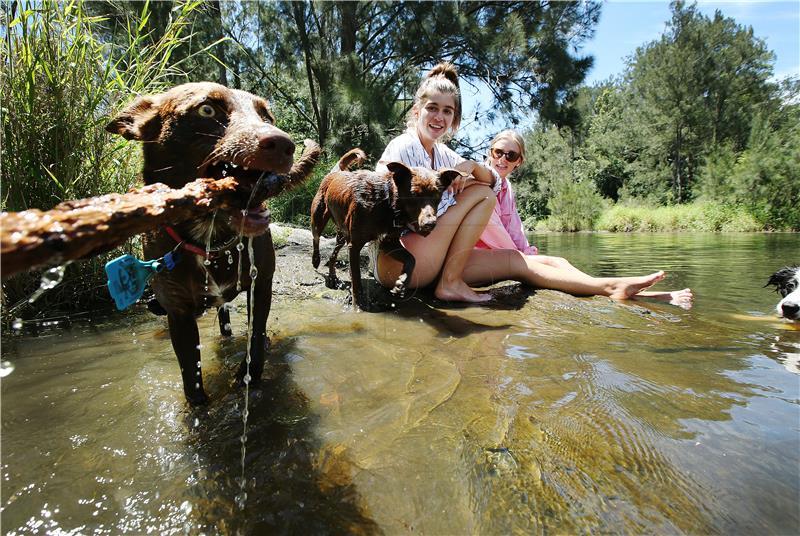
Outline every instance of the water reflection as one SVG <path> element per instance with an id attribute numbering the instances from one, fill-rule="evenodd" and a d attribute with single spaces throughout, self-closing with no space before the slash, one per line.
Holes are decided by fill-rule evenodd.
<path id="1" fill-rule="evenodd" d="M 565 256 L 587 271 L 637 273 L 665 267 L 674 271 L 669 287 L 692 286 L 699 298 L 690 312 L 661 303 L 614 303 L 602 298 L 580 298 L 510 285 L 493 290 L 499 299 L 489 307 L 441 308 L 413 298 L 392 312 L 354 314 L 332 299 L 276 300 L 271 319 L 274 362 L 251 399 L 246 464 L 248 502 L 244 510 L 237 508 L 242 392 L 231 383 L 244 350 L 244 335 L 206 345 L 204 367 L 213 404 L 206 411 L 186 411 L 178 371 L 161 321 L 145 317 L 126 326 L 13 341 L 3 349 L 18 369 L 3 381 L 3 523 L 8 534 L 41 531 L 115 532 L 306 533 L 426 533 L 430 534 L 580 532 L 797 533 L 800 492 L 800 386 L 790 364 L 800 345 L 800 332 L 769 319 L 775 297 L 760 285 L 798 244 L 796 236 L 688 236 L 550 235 L 537 241 L 547 253 Z M 213 341 L 217 322 L 211 317 L 200 320 L 203 341 Z"/>

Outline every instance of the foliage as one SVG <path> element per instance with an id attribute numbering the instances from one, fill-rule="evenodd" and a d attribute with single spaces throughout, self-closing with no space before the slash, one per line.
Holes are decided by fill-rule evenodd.
<path id="1" fill-rule="evenodd" d="M 540 121 L 526 134 L 529 166 L 516 174 L 517 191 L 527 197 L 518 201 L 524 218 L 540 220 L 548 215 L 556 228 L 575 226 L 575 217 L 569 215 L 570 225 L 562 225 L 559 214 L 552 210 L 562 202 L 549 203 L 555 195 L 553 185 L 568 180 L 593 183 L 597 190 L 584 189 L 588 200 L 598 194 L 624 206 L 611 215 L 626 222 L 617 228 L 684 228 L 683 223 L 626 221 L 627 204 L 672 205 L 698 200 L 708 202 L 702 206 L 722 206 L 727 208 L 703 213 L 697 219 L 676 209 L 666 210 L 663 217 L 689 217 L 686 229 L 758 228 L 799 229 L 800 159 L 798 153 L 798 125 L 800 117 L 800 82 L 794 77 L 777 84 L 771 80 L 773 55 L 749 28 L 744 28 L 718 12 L 710 19 L 682 2 L 674 2 L 665 35 L 639 48 L 631 58 L 624 76 L 578 91 L 571 104 L 582 116 L 571 130 L 553 128 L 545 121 Z M 720 223 L 717 212 L 723 220 L 729 216 L 738 223 Z M 593 211 L 594 204 L 588 201 L 582 205 Z M 568 204 L 573 212 L 579 203 Z M 577 193 L 568 188 L 568 198 Z M 593 221 L 590 211 L 584 221 Z M 737 206 L 735 217 L 728 212 Z"/>
<path id="2" fill-rule="evenodd" d="M 570 180 L 556 183 L 553 188 L 553 195 L 548 202 L 548 208 L 550 215 L 536 228 L 541 230 L 558 231 L 567 231 L 592 230 L 604 204 L 602 197 L 596 191 L 594 185 L 588 181 L 577 182 Z"/>
<path id="3" fill-rule="evenodd" d="M 741 232 L 762 230 L 763 226 L 744 207 L 710 202 L 698 202 L 689 204 L 656 207 L 645 205 L 636 206 L 620 203 L 611 207 L 600 215 L 595 226 L 599 230 L 617 232 L 670 232 L 683 231 L 706 232 Z"/>
<path id="4" fill-rule="evenodd" d="M 322 161 L 315 167 L 311 177 L 298 187 L 270 200 L 269 205 L 272 221 L 288 223 L 310 228 L 310 211 L 311 203 L 324 176 L 329 173 L 331 169 L 339 159 L 334 157 Z"/>
<path id="5" fill-rule="evenodd" d="M 0 60 L 5 67 L 2 79 L 2 180 L 0 190 L 3 210 L 47 209 L 64 200 L 88 197 L 112 191 L 125 191 L 134 185 L 139 169 L 139 147 L 119 140 L 112 140 L 103 128 L 112 110 L 135 93 L 153 91 L 164 86 L 166 77 L 178 72 L 170 60 L 171 53 L 184 40 L 185 20 L 197 4 L 184 3 L 158 41 L 148 40 L 142 23 L 150 14 L 145 8 L 137 19 L 127 20 L 127 38 L 118 47 L 99 40 L 96 31 L 104 19 L 87 14 L 81 2 L 15 2 L 4 4 L 2 15 L 7 31 L 0 47 Z M 104 258 L 96 258 L 79 268 L 75 265 L 69 267 L 63 284 L 42 296 L 34 306 L 41 310 L 59 307 L 72 308 L 84 306 L 97 299 L 105 299 L 103 267 Z M 28 297 L 38 285 L 38 274 L 32 273 L 13 277 L 3 285 L 4 301 L 12 305 Z"/>
<path id="6" fill-rule="evenodd" d="M 302 132 L 338 154 L 357 145 L 376 157 L 390 137 L 404 128 L 404 117 L 409 108 L 414 90 L 424 70 L 443 59 L 455 62 L 465 83 L 484 81 L 495 95 L 495 106 L 490 115 L 502 114 L 517 121 L 524 111 L 535 107 L 546 118 L 562 123 L 570 119 L 562 105 L 591 67 L 591 58 L 573 56 L 570 52 L 591 35 L 599 14 L 599 4 L 595 2 L 366 2 L 288 2 L 223 4 L 224 32 L 240 47 L 227 56 L 234 75 L 249 87 L 272 95 L 292 117 L 293 132 Z"/>

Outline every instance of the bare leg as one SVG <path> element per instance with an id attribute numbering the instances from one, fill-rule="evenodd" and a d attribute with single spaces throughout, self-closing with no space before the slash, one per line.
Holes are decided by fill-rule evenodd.
<path id="1" fill-rule="evenodd" d="M 578 270 L 567 270 L 536 261 L 534 256 L 527 256 L 516 250 L 497 250 L 473 249 L 466 264 L 463 274 L 464 281 L 471 285 L 489 284 L 499 281 L 512 279 L 537 287 L 564 291 L 576 295 L 599 295 L 608 296 L 614 299 L 628 299 L 663 279 L 664 275 L 662 271 L 643 276 L 625 277 L 593 277 Z"/>
<path id="2" fill-rule="evenodd" d="M 403 246 L 415 257 L 416 263 L 408 288 L 426 287 L 438 279 L 435 295 L 441 299 L 456 301 L 479 302 L 488 301 L 492 297 L 475 293 L 461 277 L 465 265 L 469 260 L 473 247 L 486 224 L 496 203 L 496 198 L 492 190 L 485 186 L 475 185 L 466 189 L 457 196 L 457 204 L 451 207 L 440 217 L 434 230 L 426 237 L 413 233 L 408 234 L 402 238 Z M 395 282 L 402 271 L 402 263 L 381 252 L 378 269 L 381 281 Z"/>
<path id="3" fill-rule="evenodd" d="M 638 292 L 634 297 L 644 297 L 666 302 L 683 307 L 691 306 L 693 299 L 693 294 L 690 288 L 671 291 L 652 291 L 646 290 Z M 535 261 L 568 271 L 575 274 L 589 277 L 588 275 L 572 265 L 565 258 L 543 255 L 530 256 Z"/>
<path id="4" fill-rule="evenodd" d="M 475 293 L 469 286 L 490 284 L 506 280 L 515 280 L 540 288 L 559 290 L 578 295 L 602 295 L 617 299 L 628 299 L 663 279 L 663 272 L 634 277 L 593 277 L 580 271 L 563 259 L 550 257 L 544 263 L 535 256 L 527 256 L 516 250 L 474 249 L 474 245 L 491 215 L 496 199 L 492 191 L 486 186 L 471 186 L 456 197 L 458 203 L 442 215 L 433 231 L 426 238 L 414 233 L 407 234 L 402 241 L 404 246 L 417 260 L 408 288 L 419 288 L 432 284 L 441 275 L 436 287 L 436 296 L 443 299 L 473 302 L 486 301 L 486 296 Z M 382 253 L 377 266 L 381 281 L 395 282 L 402 271 L 402 263 Z"/>

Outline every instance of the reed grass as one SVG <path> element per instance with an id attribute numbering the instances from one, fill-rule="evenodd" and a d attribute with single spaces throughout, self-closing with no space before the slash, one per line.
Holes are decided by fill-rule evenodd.
<path id="1" fill-rule="evenodd" d="M 595 229 L 614 232 L 736 232 L 762 231 L 764 227 L 745 207 L 711 202 L 697 202 L 690 204 L 658 207 L 615 205 L 604 211 L 596 222 Z"/>
<path id="2" fill-rule="evenodd" d="M 0 208 L 7 211 L 19 211 L 31 208 L 49 209 L 61 201 L 89 197 L 109 192 L 125 192 L 137 183 L 140 166 L 140 150 L 137 144 L 111 137 L 104 129 L 112 114 L 135 94 L 157 92 L 183 74 L 172 53 L 189 38 L 190 17 L 201 1 L 179 3 L 161 37 L 157 40 L 146 30 L 150 3 L 143 4 L 142 12 L 127 18 L 123 34 L 112 41 L 103 38 L 105 18 L 88 14 L 85 3 L 77 1 L 57 2 L 20 1 L 4 3 L 0 15 L 6 31 L 0 47 L 2 106 L 2 144 L 0 194 Z M 63 283 L 29 306 L 24 301 L 39 285 L 39 272 L 19 274 L 3 284 L 3 316 L 8 319 L 10 307 L 20 304 L 10 315 L 28 317 L 52 314 L 54 309 L 75 311 L 110 302 L 105 286 L 104 262 L 114 253 L 69 266 Z M 136 250 L 137 240 L 124 247 L 126 251 Z"/>

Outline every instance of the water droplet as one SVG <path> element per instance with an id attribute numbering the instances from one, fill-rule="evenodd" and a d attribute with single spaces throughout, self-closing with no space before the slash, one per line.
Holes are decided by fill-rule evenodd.
<path id="1" fill-rule="evenodd" d="M 201 350 L 203 346 L 202 344 L 198 344 L 197 346 L 196 344 L 196 349 L 200 350 L 200 348 Z"/>
<path id="2" fill-rule="evenodd" d="M 15 331 L 19 331 L 22 329 L 23 323 L 22 319 L 20 318 L 16 318 L 13 322 L 11 328 Z"/>
<path id="3" fill-rule="evenodd" d="M 198 390 L 200 387 L 200 383 L 196 383 L 195 386 Z"/>
<path id="4" fill-rule="evenodd" d="M 8 376 L 14 371 L 14 366 L 12 362 L 8 361 L 0 361 L 0 379 Z"/>
<path id="5" fill-rule="evenodd" d="M 236 249 L 240 252 L 244 250 L 244 244 L 241 242 L 240 242 L 236 245 Z"/>

